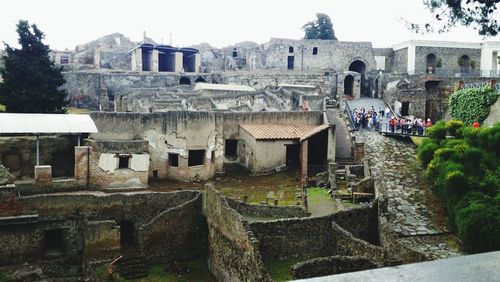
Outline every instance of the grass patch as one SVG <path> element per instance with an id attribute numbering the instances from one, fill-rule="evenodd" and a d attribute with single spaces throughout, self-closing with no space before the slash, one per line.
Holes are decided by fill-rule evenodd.
<path id="1" fill-rule="evenodd" d="M 292 279 L 291 268 L 293 265 L 297 263 L 306 260 L 302 258 L 291 258 L 293 259 L 283 260 L 275 260 L 265 261 L 264 264 L 271 276 L 274 281 L 288 281 Z"/>
<path id="2" fill-rule="evenodd" d="M 8 273 L 1 271 L 0 272 L 0 282 L 4 282 L 11 281 L 10 276 Z"/>
<path id="3" fill-rule="evenodd" d="M 86 109 L 77 108 L 73 107 L 67 107 L 69 108 L 65 108 L 67 109 L 67 113 L 70 114 L 87 114 L 91 112 L 90 110 Z"/>
<path id="4" fill-rule="evenodd" d="M 123 278 L 118 275 L 115 275 L 115 281 L 122 282 L 128 281 L 141 282 L 157 282 L 168 281 L 177 282 L 200 281 L 204 281 L 213 282 L 217 281 L 211 274 L 208 269 L 208 267 L 204 259 L 199 259 L 195 260 L 189 261 L 183 263 L 190 271 L 186 273 L 181 275 L 174 273 L 166 272 L 164 265 L 154 265 L 150 268 L 148 277 L 140 279 L 127 280 Z M 96 268 L 96 274 L 99 281 L 108 281 L 106 269 L 106 265 L 102 265 Z M 0 281 L 4 282 L 2 281 L 0 275 Z"/>
<path id="5" fill-rule="evenodd" d="M 410 136 L 411 139 L 413 143 L 414 144 L 418 147 L 420 146 L 425 139 L 429 139 L 426 137 L 414 136 Z"/>

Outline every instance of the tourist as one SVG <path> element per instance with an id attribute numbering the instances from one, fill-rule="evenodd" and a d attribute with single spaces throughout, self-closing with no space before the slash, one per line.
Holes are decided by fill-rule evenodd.
<path id="1" fill-rule="evenodd" d="M 472 128 L 480 128 L 481 125 L 480 124 L 477 120 L 475 120 L 472 126 L 474 127 Z"/>
<path id="2" fill-rule="evenodd" d="M 388 118 L 389 118 L 390 111 L 389 107 L 386 107 L 385 110 L 385 117 Z"/>
<path id="3" fill-rule="evenodd" d="M 426 129 L 428 127 L 432 127 L 433 124 L 430 118 L 428 118 L 426 123 L 425 124 Z"/>

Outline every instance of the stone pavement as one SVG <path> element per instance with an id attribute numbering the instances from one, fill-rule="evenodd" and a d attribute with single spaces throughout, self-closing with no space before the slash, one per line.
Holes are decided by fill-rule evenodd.
<path id="1" fill-rule="evenodd" d="M 453 236 L 449 234 L 448 218 L 438 197 L 431 190 L 430 184 L 426 180 L 423 169 L 419 166 L 416 157 L 416 151 L 411 141 L 400 140 L 383 136 L 376 132 L 370 131 L 358 131 L 358 135 L 365 144 L 365 151 L 380 194 L 387 198 L 387 218 L 390 226 L 393 230 L 413 247 L 430 254 L 434 258 L 441 258 L 458 255 L 459 253 L 451 249 L 447 242 Z"/>

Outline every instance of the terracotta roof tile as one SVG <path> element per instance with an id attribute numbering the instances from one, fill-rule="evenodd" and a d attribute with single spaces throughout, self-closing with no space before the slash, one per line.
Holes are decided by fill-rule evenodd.
<path id="1" fill-rule="evenodd" d="M 266 139 L 272 140 L 285 139 L 300 139 L 305 136 L 310 137 L 312 132 L 316 133 L 320 131 L 329 127 L 329 125 L 300 124 L 243 124 L 239 126 L 257 140 Z"/>

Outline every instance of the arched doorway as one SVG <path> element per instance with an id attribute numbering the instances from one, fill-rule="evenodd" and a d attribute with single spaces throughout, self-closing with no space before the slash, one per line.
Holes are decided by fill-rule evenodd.
<path id="1" fill-rule="evenodd" d="M 354 81 L 354 77 L 351 75 L 347 75 L 344 80 L 344 94 L 346 95 L 353 96 Z"/>
<path id="2" fill-rule="evenodd" d="M 466 55 L 462 55 L 458 60 L 458 64 L 460 67 L 460 72 L 463 73 L 468 74 L 470 70 L 471 63 L 470 62 L 470 58 Z"/>
<path id="3" fill-rule="evenodd" d="M 366 88 L 365 77 L 366 66 L 364 62 L 360 60 L 354 60 L 349 66 L 349 71 L 353 71 L 359 73 L 360 73 L 361 78 L 360 81 L 360 91 L 362 96 L 369 96 L 369 94 Z"/>
<path id="4" fill-rule="evenodd" d="M 182 85 L 191 85 L 191 82 L 189 78 L 184 76 L 180 78 L 179 84 Z"/>
<path id="5" fill-rule="evenodd" d="M 380 98 L 379 95 L 379 82 L 378 78 L 376 79 L 375 80 L 375 86 L 374 97 L 372 98 Z"/>
<path id="6" fill-rule="evenodd" d="M 195 83 L 201 82 L 206 83 L 207 82 L 203 77 L 199 76 L 195 81 Z"/>
<path id="7" fill-rule="evenodd" d="M 135 245 L 135 229 L 134 225 L 131 221 L 125 220 L 121 221 L 118 225 L 120 226 L 120 244 L 122 248 L 124 248 L 131 247 Z"/>
<path id="8" fill-rule="evenodd" d="M 431 74 L 435 73 L 437 65 L 437 59 L 436 55 L 432 54 L 428 54 L 426 58 L 426 73 L 430 73 Z"/>

